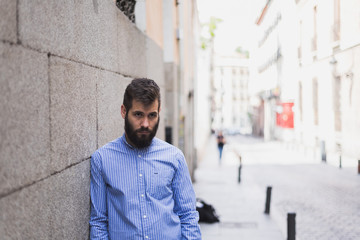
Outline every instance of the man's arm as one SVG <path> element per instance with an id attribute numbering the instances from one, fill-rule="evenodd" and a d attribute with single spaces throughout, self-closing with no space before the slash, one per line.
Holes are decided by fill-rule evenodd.
<path id="1" fill-rule="evenodd" d="M 172 184 L 174 193 L 174 198 L 175 202 L 174 211 L 179 217 L 181 222 L 182 240 L 201 240 L 201 234 L 199 224 L 198 225 L 199 215 L 196 209 L 196 199 L 191 180 L 188 168 L 183 154 L 178 154 L 178 160 L 179 164 Z"/>
<path id="2" fill-rule="evenodd" d="M 90 239 L 95 240 L 95 239 L 108 240 L 108 218 L 107 214 L 106 191 L 106 185 L 103 178 L 102 174 L 102 170 L 101 157 L 97 152 L 92 155 L 91 160 L 91 180 L 90 184 L 91 202 L 90 228 Z"/>

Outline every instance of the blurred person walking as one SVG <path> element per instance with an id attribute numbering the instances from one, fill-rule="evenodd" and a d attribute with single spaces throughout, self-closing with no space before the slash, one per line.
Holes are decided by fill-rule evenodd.
<path id="1" fill-rule="evenodd" d="M 223 131 L 219 131 L 217 135 L 217 144 L 219 152 L 219 162 L 221 165 L 222 154 L 224 146 L 226 142 L 225 138 L 222 132 Z"/>

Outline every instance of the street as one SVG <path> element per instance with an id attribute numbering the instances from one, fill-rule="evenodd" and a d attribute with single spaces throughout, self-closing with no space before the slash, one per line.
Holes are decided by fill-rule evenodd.
<path id="1" fill-rule="evenodd" d="M 215 139 L 210 139 L 209 147 L 212 154 L 208 154 L 200 163 L 197 171 L 195 187 L 198 196 L 202 197 L 211 202 L 223 217 L 220 225 L 201 224 L 204 240 L 211 239 L 287 239 L 287 213 L 296 213 L 296 240 L 335 240 L 342 239 L 351 240 L 360 239 L 360 177 L 355 166 L 339 168 L 334 165 L 323 163 L 312 154 L 300 151 L 278 142 L 265 142 L 256 138 L 240 136 L 230 136 L 226 138 L 228 143 L 224 151 L 224 156 L 220 165 L 216 156 L 212 161 L 208 159 L 215 154 Z M 272 187 L 271 201 L 269 218 L 264 214 L 266 189 L 268 185 Z M 237 169 L 239 165 L 239 159 L 235 152 L 241 155 L 242 163 L 241 182 L 237 183 Z M 233 231 L 238 230 L 236 234 L 225 236 L 229 231 L 225 226 Z M 239 222 L 238 226 L 234 223 L 230 228 L 228 222 Z M 239 196 L 240 191 L 250 196 Z M 234 196 L 242 201 L 234 202 Z M 208 180 L 206 189 L 204 190 L 206 178 Z M 261 227 L 265 220 L 267 227 Z M 217 196 L 216 191 L 220 191 L 221 196 Z M 283 235 L 279 236 L 277 228 Z M 217 233 L 217 237 L 210 237 Z M 270 232 L 268 226 L 272 226 Z"/>

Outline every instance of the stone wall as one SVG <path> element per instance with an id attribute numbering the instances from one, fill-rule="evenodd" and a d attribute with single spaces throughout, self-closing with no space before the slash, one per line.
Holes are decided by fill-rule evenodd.
<path id="1" fill-rule="evenodd" d="M 90 178 L 90 155 L 99 147 L 123 134 L 123 121 L 120 114 L 120 108 L 125 87 L 135 77 L 152 77 L 164 90 L 163 50 L 137 29 L 135 25 L 116 7 L 113 0 L 72 1 L 8 0 L 0 0 L 0 156 L 0 239 L 88 239 L 90 203 L 89 188 Z M 158 137 L 164 138 L 164 127 L 162 122 L 159 128 Z"/>

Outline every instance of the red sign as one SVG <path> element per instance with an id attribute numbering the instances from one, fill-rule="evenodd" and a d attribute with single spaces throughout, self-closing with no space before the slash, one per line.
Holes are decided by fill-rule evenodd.
<path id="1" fill-rule="evenodd" d="M 281 103 L 279 107 L 280 111 L 276 113 L 276 124 L 281 127 L 284 128 L 294 128 L 294 118 L 293 107 L 294 103 Z"/>

